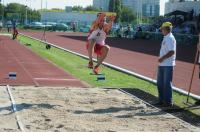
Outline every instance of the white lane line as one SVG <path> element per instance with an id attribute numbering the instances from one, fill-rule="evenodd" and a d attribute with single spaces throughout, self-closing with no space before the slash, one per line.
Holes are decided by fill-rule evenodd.
<path id="1" fill-rule="evenodd" d="M 17 122 L 18 128 L 23 132 L 25 132 L 23 125 L 19 119 L 19 116 L 17 114 L 17 109 L 16 104 L 14 99 L 9 85 L 5 86 L 7 87 L 8 94 L 9 94 L 12 106 L 13 110 L 14 114 L 15 112 L 15 117 Z"/>
<path id="2" fill-rule="evenodd" d="M 39 83 L 38 83 L 34 80 L 32 75 L 27 69 L 20 61 L 12 51 L 7 47 L 6 46 L 6 50 L 10 53 L 10 56 L 11 54 L 13 58 L 19 65 L 29 77 L 33 82 L 36 86 L 39 86 Z"/>
<path id="3" fill-rule="evenodd" d="M 79 81 L 76 79 L 67 79 L 59 78 L 61 79 L 57 78 L 33 78 L 36 80 L 42 80 L 55 81 Z"/>

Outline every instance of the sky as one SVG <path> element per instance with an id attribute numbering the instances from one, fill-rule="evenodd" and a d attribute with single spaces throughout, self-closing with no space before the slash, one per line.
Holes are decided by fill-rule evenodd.
<path id="1" fill-rule="evenodd" d="M 17 3 L 26 4 L 33 9 L 41 9 L 41 1 L 43 1 L 42 7 L 45 8 L 47 7 L 48 9 L 55 8 L 60 8 L 65 9 L 65 6 L 72 6 L 79 5 L 85 7 L 89 5 L 92 5 L 93 1 L 92 3 L 93 0 L 3 0 L 4 2 L 4 4 L 15 2 Z M 164 3 L 169 0 L 161 0 L 161 4 L 160 13 L 162 16 L 164 13 Z"/>
<path id="2" fill-rule="evenodd" d="M 33 9 L 41 9 L 41 1 L 43 1 L 42 4 L 43 2 L 42 6 L 43 4 L 43 8 L 46 8 L 46 4 L 48 9 L 55 8 L 60 8 L 65 9 L 65 6 L 72 6 L 79 5 L 85 7 L 89 5 L 92 5 L 92 1 L 94 0 L 3 0 L 4 2 L 4 4 L 11 3 L 15 2 L 16 3 L 26 4 L 27 2 L 27 6 L 31 7 Z"/>

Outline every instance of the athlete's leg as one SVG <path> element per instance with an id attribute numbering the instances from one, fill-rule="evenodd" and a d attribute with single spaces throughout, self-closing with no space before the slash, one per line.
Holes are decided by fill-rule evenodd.
<path id="1" fill-rule="evenodd" d="M 89 62 L 88 66 L 89 68 L 93 68 L 93 56 L 95 41 L 93 40 L 89 40 L 88 43 L 88 50 Z"/>
<path id="2" fill-rule="evenodd" d="M 99 58 L 97 62 L 97 66 L 96 64 L 97 67 L 100 66 L 107 56 L 110 49 L 111 48 L 107 45 L 104 45 L 102 49 L 101 50 L 101 56 L 100 54 Z"/>
<path id="3" fill-rule="evenodd" d="M 93 72 L 96 74 L 100 73 L 99 72 L 99 67 L 103 62 L 107 56 L 110 49 L 111 48 L 107 45 L 104 45 L 102 49 L 101 50 L 101 54 L 98 58 L 97 61 L 97 65 L 94 67 Z"/>
<path id="4" fill-rule="evenodd" d="M 18 34 L 19 34 L 17 29 L 15 29 L 15 36 L 16 34 L 15 38 L 17 38 Z"/>

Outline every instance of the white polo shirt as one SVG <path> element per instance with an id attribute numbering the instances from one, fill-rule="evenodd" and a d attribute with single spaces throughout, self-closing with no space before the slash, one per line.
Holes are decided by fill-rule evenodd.
<path id="1" fill-rule="evenodd" d="M 161 46 L 160 53 L 159 57 L 161 58 L 162 57 L 168 53 L 170 51 L 174 51 L 175 53 L 174 55 L 169 58 L 165 59 L 164 61 L 159 64 L 159 66 L 175 66 L 176 54 L 176 42 L 175 38 L 172 33 L 167 34 L 169 35 L 164 36 Z"/>
<path id="2" fill-rule="evenodd" d="M 92 33 L 88 38 L 88 40 L 92 40 L 91 39 L 95 40 L 96 43 L 101 45 L 105 45 L 105 40 L 107 36 L 107 35 L 103 29 L 98 29 L 100 28 L 97 29 L 94 31 Z"/>

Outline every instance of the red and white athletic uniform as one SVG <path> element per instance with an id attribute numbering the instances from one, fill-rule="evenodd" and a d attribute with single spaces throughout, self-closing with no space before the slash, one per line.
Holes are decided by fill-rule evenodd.
<path id="1" fill-rule="evenodd" d="M 105 31 L 103 29 L 99 29 L 99 28 L 95 30 L 89 35 L 88 40 L 94 40 L 96 43 L 94 47 L 94 51 L 97 55 L 101 55 L 102 54 L 101 51 L 103 47 L 105 44 L 105 40 L 107 35 Z"/>

